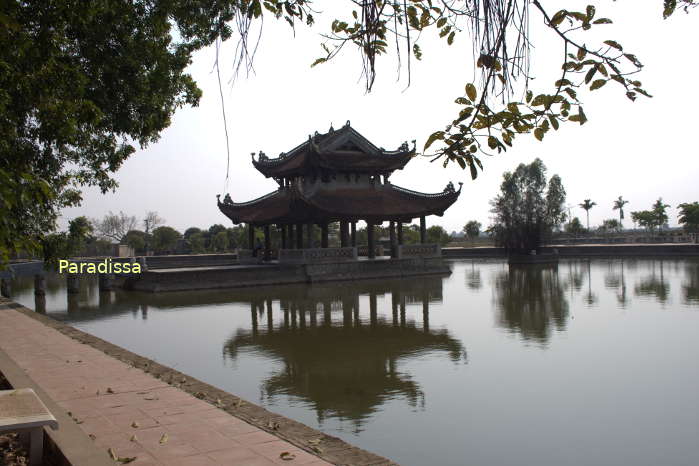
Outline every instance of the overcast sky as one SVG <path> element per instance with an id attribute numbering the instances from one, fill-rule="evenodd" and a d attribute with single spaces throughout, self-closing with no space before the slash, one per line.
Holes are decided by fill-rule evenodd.
<path id="1" fill-rule="evenodd" d="M 660 0 L 604 0 L 597 2 L 597 15 L 613 18 L 615 24 L 592 28 L 601 31 L 592 37 L 618 40 L 646 65 L 638 77 L 654 98 L 630 102 L 614 83 L 582 96 L 589 122 L 582 127 L 569 123 L 556 133 L 550 131 L 542 143 L 523 135 L 509 152 L 484 159 L 484 172 L 474 181 L 454 163 L 447 168 L 419 157 L 391 177 L 394 184 L 425 192 L 440 192 L 449 181 L 465 183 L 460 199 L 441 217 L 428 217 L 428 224 L 442 224 L 448 231 L 459 230 L 470 219 L 489 225 L 489 202 L 498 191 L 503 172 L 540 156 L 551 174 L 561 175 L 573 213 L 585 223 L 585 212 L 576 206 L 588 197 L 599 204 L 590 211 L 590 223 L 597 226 L 603 219 L 619 217 L 611 206 L 619 194 L 630 201 L 625 211 L 648 209 L 659 196 L 670 206 L 670 225 L 677 225 L 677 204 L 699 200 L 699 161 L 696 143 L 699 102 L 695 84 L 699 71 L 695 46 L 699 12 L 677 13 L 669 20 L 662 21 Z M 336 128 L 350 120 L 353 127 L 377 145 L 394 150 L 404 141 L 415 139 L 420 150 L 429 134 L 444 127 L 459 111 L 453 100 L 463 94 L 464 85 L 479 78 L 473 68 L 467 32 L 460 35 L 452 47 L 432 38 L 436 32 L 425 33 L 421 41 L 423 61 L 413 60 L 412 83 L 406 91 L 405 68 L 398 83 L 394 56 L 380 61 L 377 80 L 371 95 L 364 92 L 359 55 L 353 49 L 329 63 L 310 69 L 309 64 L 322 54 L 318 32 L 329 30 L 327 24 L 335 15 L 322 17 L 313 31 L 299 26 L 295 38 L 285 23 L 267 19 L 255 63 L 255 74 L 231 84 L 234 43 L 225 43 L 221 50 L 222 74 L 231 150 L 231 170 L 228 190 L 235 202 L 247 201 L 277 188 L 275 182 L 260 175 L 250 164 L 250 153 L 261 150 L 272 157 L 299 144 L 315 131 L 326 132 L 332 123 Z M 218 84 L 212 69 L 215 54 L 212 48 L 198 52 L 189 71 L 204 92 L 199 107 L 180 109 L 158 142 L 134 154 L 115 175 L 120 185 L 116 192 L 103 195 L 97 190 L 86 189 L 82 206 L 64 211 L 61 227 L 76 216 L 102 217 L 107 211 L 123 212 L 142 218 L 146 211 L 155 210 L 180 232 L 191 226 L 205 227 L 218 222 L 230 227 L 230 221 L 217 209 L 215 195 L 224 191 L 226 152 Z M 545 28 L 536 12 L 532 10 L 533 88 L 548 91 L 560 70 L 562 46 Z M 548 5 L 585 8 L 584 1 L 546 1 Z"/>

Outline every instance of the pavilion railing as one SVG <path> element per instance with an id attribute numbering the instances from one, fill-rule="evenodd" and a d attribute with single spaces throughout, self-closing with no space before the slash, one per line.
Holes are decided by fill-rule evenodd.
<path id="1" fill-rule="evenodd" d="M 407 245 L 398 245 L 397 254 L 397 258 L 424 257 L 422 258 L 431 257 L 441 257 L 441 248 L 439 244 L 411 244 Z"/>
<path id="2" fill-rule="evenodd" d="M 342 248 L 322 248 L 300 249 L 279 249 L 279 263 L 308 263 L 327 262 L 350 261 L 357 259 L 357 248 L 348 247 Z"/>

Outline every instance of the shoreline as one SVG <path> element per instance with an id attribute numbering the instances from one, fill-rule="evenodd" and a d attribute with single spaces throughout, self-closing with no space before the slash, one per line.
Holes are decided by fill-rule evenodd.
<path id="1" fill-rule="evenodd" d="M 184 392 L 263 431 L 281 439 L 318 458 L 339 465 L 349 464 L 358 465 L 393 465 L 397 463 L 352 445 L 338 438 L 324 433 L 293 420 L 269 411 L 264 408 L 162 364 L 132 352 L 42 314 L 37 313 L 22 305 L 6 298 L 0 298 L 0 312 L 16 311 L 78 342 L 89 346 L 148 375 Z"/>

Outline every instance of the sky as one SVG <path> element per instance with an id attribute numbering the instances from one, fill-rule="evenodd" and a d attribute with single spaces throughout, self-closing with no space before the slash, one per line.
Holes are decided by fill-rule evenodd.
<path id="1" fill-rule="evenodd" d="M 391 150 L 415 138 L 419 151 L 432 131 L 441 130 L 460 110 L 453 100 L 464 94 L 464 84 L 480 79 L 474 68 L 468 31 L 458 35 L 451 48 L 431 30 L 420 38 L 423 60 L 412 60 L 411 85 L 407 86 L 405 66 L 398 81 L 396 54 L 380 58 L 376 82 L 371 93 L 365 93 L 359 53 L 349 49 L 333 61 L 311 68 L 309 64 L 322 55 L 320 32 L 328 32 L 331 19 L 351 14 L 342 9 L 351 2 L 337 2 L 316 17 L 318 24 L 312 29 L 298 26 L 295 36 L 284 21 L 266 20 L 254 64 L 254 73 L 231 82 L 235 42 L 224 43 L 219 51 L 230 146 L 230 177 L 226 184 L 227 153 L 218 83 L 214 70 L 215 48 L 198 51 L 188 71 L 204 92 L 199 107 L 179 109 L 157 143 L 136 151 L 115 175 L 120 188 L 104 195 L 96 189 L 84 189 L 82 206 L 64 210 L 59 226 L 64 229 L 70 219 L 82 215 L 99 219 L 109 212 L 124 212 L 142 219 L 147 211 L 157 211 L 167 224 L 182 232 L 190 226 L 207 227 L 218 222 L 230 227 L 230 221 L 216 208 L 216 194 L 229 192 L 235 202 L 247 201 L 274 190 L 278 185 L 255 170 L 250 161 L 250 153 L 262 150 L 271 158 L 296 146 L 316 131 L 325 133 L 332 124 L 336 129 L 349 120 L 354 128 L 378 146 Z M 629 201 L 625 226 L 630 226 L 629 211 L 650 209 L 657 197 L 669 205 L 670 225 L 677 225 L 677 204 L 699 200 L 699 160 L 696 142 L 699 99 L 694 83 L 699 71 L 698 52 L 692 47 L 699 22 L 699 12 L 677 12 L 670 20 L 662 20 L 661 0 L 597 1 L 597 17 L 609 17 L 616 23 L 593 28 L 580 37 L 590 43 L 614 38 L 646 65 L 637 77 L 654 97 L 630 102 L 613 82 L 596 91 L 581 93 L 588 124 L 564 124 L 558 132 L 549 131 L 542 143 L 527 135 L 519 136 L 514 147 L 504 153 L 483 158 L 484 170 L 475 181 L 455 164 L 430 163 L 428 158 L 417 157 L 390 178 L 393 184 L 432 194 L 443 190 L 448 181 L 465 183 L 459 200 L 441 217 L 428 217 L 428 225 L 440 224 L 450 231 L 460 231 L 468 220 L 478 220 L 484 227 L 490 224 L 490 200 L 497 194 L 503 173 L 538 157 L 546 164 L 549 176 L 555 173 L 562 177 L 572 214 L 585 222 L 585 212 L 577 205 L 588 198 L 598 203 L 590 212 L 590 226 L 598 225 L 605 219 L 618 217 L 612 202 L 620 195 Z M 532 9 L 532 88 L 548 91 L 560 72 L 562 45 Z M 567 9 L 584 9 L 587 2 L 565 1 Z M 552 13 L 564 3 L 551 0 L 542 2 Z M 316 9 L 328 8 L 330 3 L 317 1 Z"/>

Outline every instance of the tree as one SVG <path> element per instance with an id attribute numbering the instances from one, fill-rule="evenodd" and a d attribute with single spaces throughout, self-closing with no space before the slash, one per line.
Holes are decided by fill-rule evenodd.
<path id="1" fill-rule="evenodd" d="M 201 229 L 196 227 L 190 227 L 184 232 L 183 237 L 186 239 L 190 239 L 191 236 L 195 234 L 199 234 L 201 233 Z"/>
<path id="2" fill-rule="evenodd" d="M 563 186 L 561 178 L 557 175 L 553 175 L 549 181 L 546 200 L 547 210 L 547 217 L 552 223 L 554 229 L 559 230 L 561 224 L 566 220 L 565 207 L 566 192 Z"/>
<path id="3" fill-rule="evenodd" d="M 427 228 L 426 235 L 426 239 L 427 243 L 435 243 L 441 246 L 445 246 L 452 240 L 449 234 L 442 226 L 434 225 Z"/>
<path id="4" fill-rule="evenodd" d="M 211 235 L 212 239 L 216 235 L 221 232 L 226 231 L 226 227 L 220 224 L 215 224 L 211 226 L 210 226 L 207 232 Z"/>
<path id="5" fill-rule="evenodd" d="M 153 211 L 148 211 L 145 216 L 143 221 L 145 236 L 144 235 L 145 245 L 145 249 L 147 253 L 149 249 L 149 240 L 151 236 L 151 232 L 158 226 L 163 224 L 165 220 L 159 216 L 157 212 Z"/>
<path id="6" fill-rule="evenodd" d="M 624 205 L 625 205 L 629 203 L 629 201 L 623 199 L 620 195 L 617 200 L 614 201 L 613 210 L 619 210 L 619 224 L 621 228 L 623 228 L 624 210 L 623 211 Z"/>
<path id="7" fill-rule="evenodd" d="M 667 224 L 669 218 L 667 214 L 666 209 L 671 206 L 663 203 L 662 198 L 658 198 L 654 204 L 652 210 L 656 218 L 656 222 L 659 229 L 662 229 L 663 225 Z"/>
<path id="8" fill-rule="evenodd" d="M 69 222 L 68 236 L 71 243 L 71 249 L 76 252 L 83 249 L 87 240 L 92 237 L 94 227 L 86 216 L 79 216 Z"/>
<path id="9" fill-rule="evenodd" d="M 156 251 L 163 252 L 168 252 L 173 250 L 176 246 L 178 241 L 181 237 L 181 234 L 176 230 L 168 226 L 161 226 L 153 229 L 153 246 Z"/>
<path id="10" fill-rule="evenodd" d="M 581 222 L 578 217 L 574 217 L 571 221 L 571 222 L 566 225 L 565 230 L 566 232 L 574 235 L 578 235 L 583 233 L 584 231 L 585 233 L 585 228 L 583 227 Z"/>
<path id="11" fill-rule="evenodd" d="M 193 253 L 201 253 L 205 252 L 205 242 L 203 236 L 201 232 L 195 232 L 188 237 L 188 243 L 190 248 Z"/>
<path id="12" fill-rule="evenodd" d="M 135 230 L 138 223 L 136 216 L 127 216 L 124 212 L 120 211 L 118 215 L 114 214 L 110 211 L 101 221 L 97 220 L 93 221 L 96 230 L 100 236 L 111 239 L 121 244 L 127 231 Z"/>
<path id="13" fill-rule="evenodd" d="M 634 222 L 639 224 L 641 227 L 646 228 L 651 234 L 655 232 L 655 228 L 659 226 L 657 213 L 652 210 L 647 210 L 643 211 L 635 211 L 631 213 L 632 218 Z"/>
<path id="14" fill-rule="evenodd" d="M 265 17 L 285 20 L 292 27 L 315 24 L 314 10 L 309 0 L 191 0 L 104 2 L 26 0 L 3 2 L 0 10 L 0 84 L 0 218 L 9 219 L 0 223 L 0 266 L 12 251 L 36 249 L 43 234 L 54 229 L 59 209 L 80 204 L 82 186 L 97 186 L 105 193 L 118 185 L 111 176 L 135 150 L 134 144 L 144 147 L 157 140 L 178 107 L 198 104 L 202 93 L 185 70 L 195 51 L 236 34 L 239 40 L 234 67 L 251 69 L 257 43 L 247 38 L 250 30 L 261 25 Z M 388 40 L 405 41 L 406 47 L 397 47 L 398 54 L 406 54 L 409 84 L 411 58 L 419 60 L 423 53 L 418 41 L 432 28 L 450 45 L 469 29 L 474 49 L 480 52 L 473 65 L 482 72 L 480 89 L 470 82 L 456 102 L 460 107 L 457 117 L 427 139 L 425 151 L 436 141 L 442 142 L 434 157 L 469 168 L 474 179 L 482 165 L 479 154 L 508 149 L 518 135 L 532 134 L 538 141 L 565 122 L 584 124 L 587 120 L 581 100 L 584 90 L 594 91 L 607 84 L 615 85 L 631 100 L 648 95 L 635 74 L 643 66 L 637 57 L 615 40 L 587 43 L 582 32 L 611 23 L 591 5 L 584 11 L 547 11 L 538 0 L 438 1 L 387 2 L 374 0 L 347 3 L 347 18 L 334 20 L 323 44 L 324 54 L 313 65 L 330 61 L 350 44 L 360 50 L 367 89 L 372 87 L 376 73 L 376 59 L 388 53 Z M 529 34 L 530 12 L 540 17 L 544 30 L 559 42 L 564 56 L 559 79 L 546 89 L 529 89 L 532 77 L 528 65 L 532 44 Z M 695 6 L 698 0 L 663 0 L 663 16 L 668 19 L 678 8 Z M 512 98 L 515 92 L 525 98 Z"/>
<path id="15" fill-rule="evenodd" d="M 585 199 L 583 203 L 582 203 L 578 205 L 586 211 L 587 219 L 587 228 L 589 231 L 589 210 L 591 210 L 597 204 L 589 199 Z"/>
<path id="16" fill-rule="evenodd" d="M 481 223 L 475 220 L 470 220 L 472 221 L 467 222 L 462 231 L 465 233 L 467 237 L 472 239 L 479 236 L 481 227 L 482 227 Z"/>
<path id="17" fill-rule="evenodd" d="M 143 252 L 146 248 L 146 234 L 144 231 L 136 230 L 129 230 L 124 237 L 124 243 L 133 248 L 135 252 Z"/>
<path id="18" fill-rule="evenodd" d="M 615 219 L 605 219 L 598 229 L 601 233 L 617 232 L 621 231 L 621 225 L 619 221 Z"/>
<path id="19" fill-rule="evenodd" d="M 213 236 L 212 243 L 212 251 L 223 252 L 228 249 L 229 245 L 228 235 L 227 231 L 223 230 L 225 231 L 220 231 Z"/>
<path id="20" fill-rule="evenodd" d="M 549 182 L 549 188 L 547 192 L 546 167 L 538 157 L 530 165 L 520 164 L 514 172 L 504 172 L 500 194 L 490 202 L 492 206 L 491 212 L 494 214 L 493 223 L 489 230 L 494 234 L 496 244 L 505 248 L 509 251 L 525 253 L 538 248 L 544 239 L 552 233 L 554 227 L 560 224 L 560 220 L 564 210 L 565 194 L 559 177 L 553 187 Z M 552 194 L 552 189 L 559 192 Z"/>
<path id="21" fill-rule="evenodd" d="M 692 233 L 695 235 L 695 241 L 699 243 L 699 202 L 694 202 L 692 203 L 683 203 L 678 206 L 680 213 L 678 221 L 679 224 L 683 225 L 685 232 Z"/>

